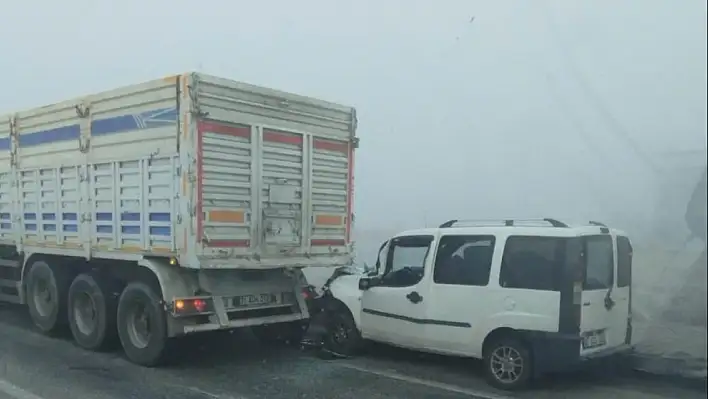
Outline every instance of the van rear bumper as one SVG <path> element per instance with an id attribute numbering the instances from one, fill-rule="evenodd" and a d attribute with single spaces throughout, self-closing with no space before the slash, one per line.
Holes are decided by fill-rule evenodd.
<path id="1" fill-rule="evenodd" d="M 631 345 L 626 344 L 591 353 L 593 354 L 580 356 L 581 337 L 575 335 L 552 333 L 535 333 L 530 338 L 534 359 L 534 368 L 537 374 L 553 372 L 569 371 L 595 362 L 607 358 L 630 353 L 633 348 Z"/>

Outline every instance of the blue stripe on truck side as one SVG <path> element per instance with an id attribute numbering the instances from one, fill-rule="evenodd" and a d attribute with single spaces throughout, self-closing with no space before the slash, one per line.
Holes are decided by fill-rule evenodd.
<path id="1" fill-rule="evenodd" d="M 139 113 L 126 114 L 104 118 L 98 118 L 91 121 L 91 136 L 95 137 L 137 130 L 145 130 L 177 124 L 178 118 L 178 112 L 176 107 L 170 107 L 151 110 Z M 80 127 L 78 123 L 65 126 L 21 134 L 19 135 L 19 147 L 28 147 L 70 140 L 78 140 L 80 136 Z M 10 150 L 10 137 L 2 137 L 0 141 L 0 150 Z"/>
<path id="2" fill-rule="evenodd" d="M 39 219 L 37 213 L 23 213 L 23 218 L 25 222 L 30 222 L 24 224 L 24 229 L 28 231 L 37 231 L 38 227 L 37 221 L 42 220 L 42 230 L 52 232 L 57 231 L 57 223 L 51 222 L 75 222 L 73 223 L 61 223 L 61 230 L 65 232 L 78 232 L 78 227 L 77 223 L 78 218 L 76 213 L 61 213 L 61 220 L 57 220 L 57 215 L 53 213 L 43 213 L 39 214 Z M 96 226 L 96 233 L 103 234 L 113 234 L 113 214 L 110 212 L 95 212 L 95 218 L 96 222 L 107 222 L 112 224 L 106 224 L 98 223 Z M 170 213 L 164 212 L 150 212 L 148 222 L 167 223 L 171 222 L 171 217 Z M 171 226 L 160 226 L 148 225 L 149 234 L 155 236 L 171 236 Z M 142 232 L 140 225 L 132 224 L 121 224 L 121 230 L 122 234 L 133 235 L 138 235 Z M 12 215 L 9 213 L 0 213 L 0 230 L 12 230 Z M 140 213 L 134 212 L 125 212 L 120 214 L 120 222 L 140 222 Z"/>
<path id="3" fill-rule="evenodd" d="M 94 120 L 91 125 L 91 135 L 93 137 L 118 133 L 136 130 L 143 130 L 173 125 L 177 124 L 178 114 L 176 107 L 150 110 L 142 113 L 121 115 L 113 117 Z"/>
<path id="4" fill-rule="evenodd" d="M 71 125 L 25 134 L 21 134 L 19 137 L 19 147 L 24 148 L 48 143 L 52 143 L 70 140 L 78 140 L 80 136 L 80 128 L 78 124 Z"/>

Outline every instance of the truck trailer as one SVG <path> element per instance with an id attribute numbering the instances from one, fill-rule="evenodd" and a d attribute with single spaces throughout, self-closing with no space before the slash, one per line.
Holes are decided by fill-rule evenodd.
<path id="1" fill-rule="evenodd" d="M 309 318 L 305 297 L 307 282 L 301 269 L 311 267 L 335 268 L 353 263 L 352 227 L 353 154 L 358 145 L 356 110 L 350 107 L 198 73 L 185 73 L 8 115 L 0 120 L 0 301 L 27 305 L 32 321 L 41 332 L 49 334 L 68 327 L 78 347 L 97 351 L 119 341 L 129 361 L 146 366 L 159 365 L 177 337 L 204 332 L 249 327 L 264 341 L 300 337 Z"/>

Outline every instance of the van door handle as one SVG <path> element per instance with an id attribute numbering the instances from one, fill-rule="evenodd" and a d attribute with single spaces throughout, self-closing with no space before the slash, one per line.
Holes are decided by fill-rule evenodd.
<path id="1" fill-rule="evenodd" d="M 422 301 L 423 299 L 423 297 L 419 295 L 416 291 L 414 291 L 406 295 L 406 298 L 411 302 L 414 304 L 416 304 Z"/>
<path id="2" fill-rule="evenodd" d="M 591 304 L 591 302 L 587 302 L 583 303 L 583 306 L 590 306 Z"/>

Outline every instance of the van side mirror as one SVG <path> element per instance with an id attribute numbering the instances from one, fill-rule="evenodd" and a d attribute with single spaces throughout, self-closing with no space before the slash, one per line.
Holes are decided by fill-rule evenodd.
<path id="1" fill-rule="evenodd" d="M 369 289 L 372 287 L 379 285 L 381 281 L 381 279 L 377 277 L 361 277 L 358 285 L 360 290 L 364 291 Z"/>

